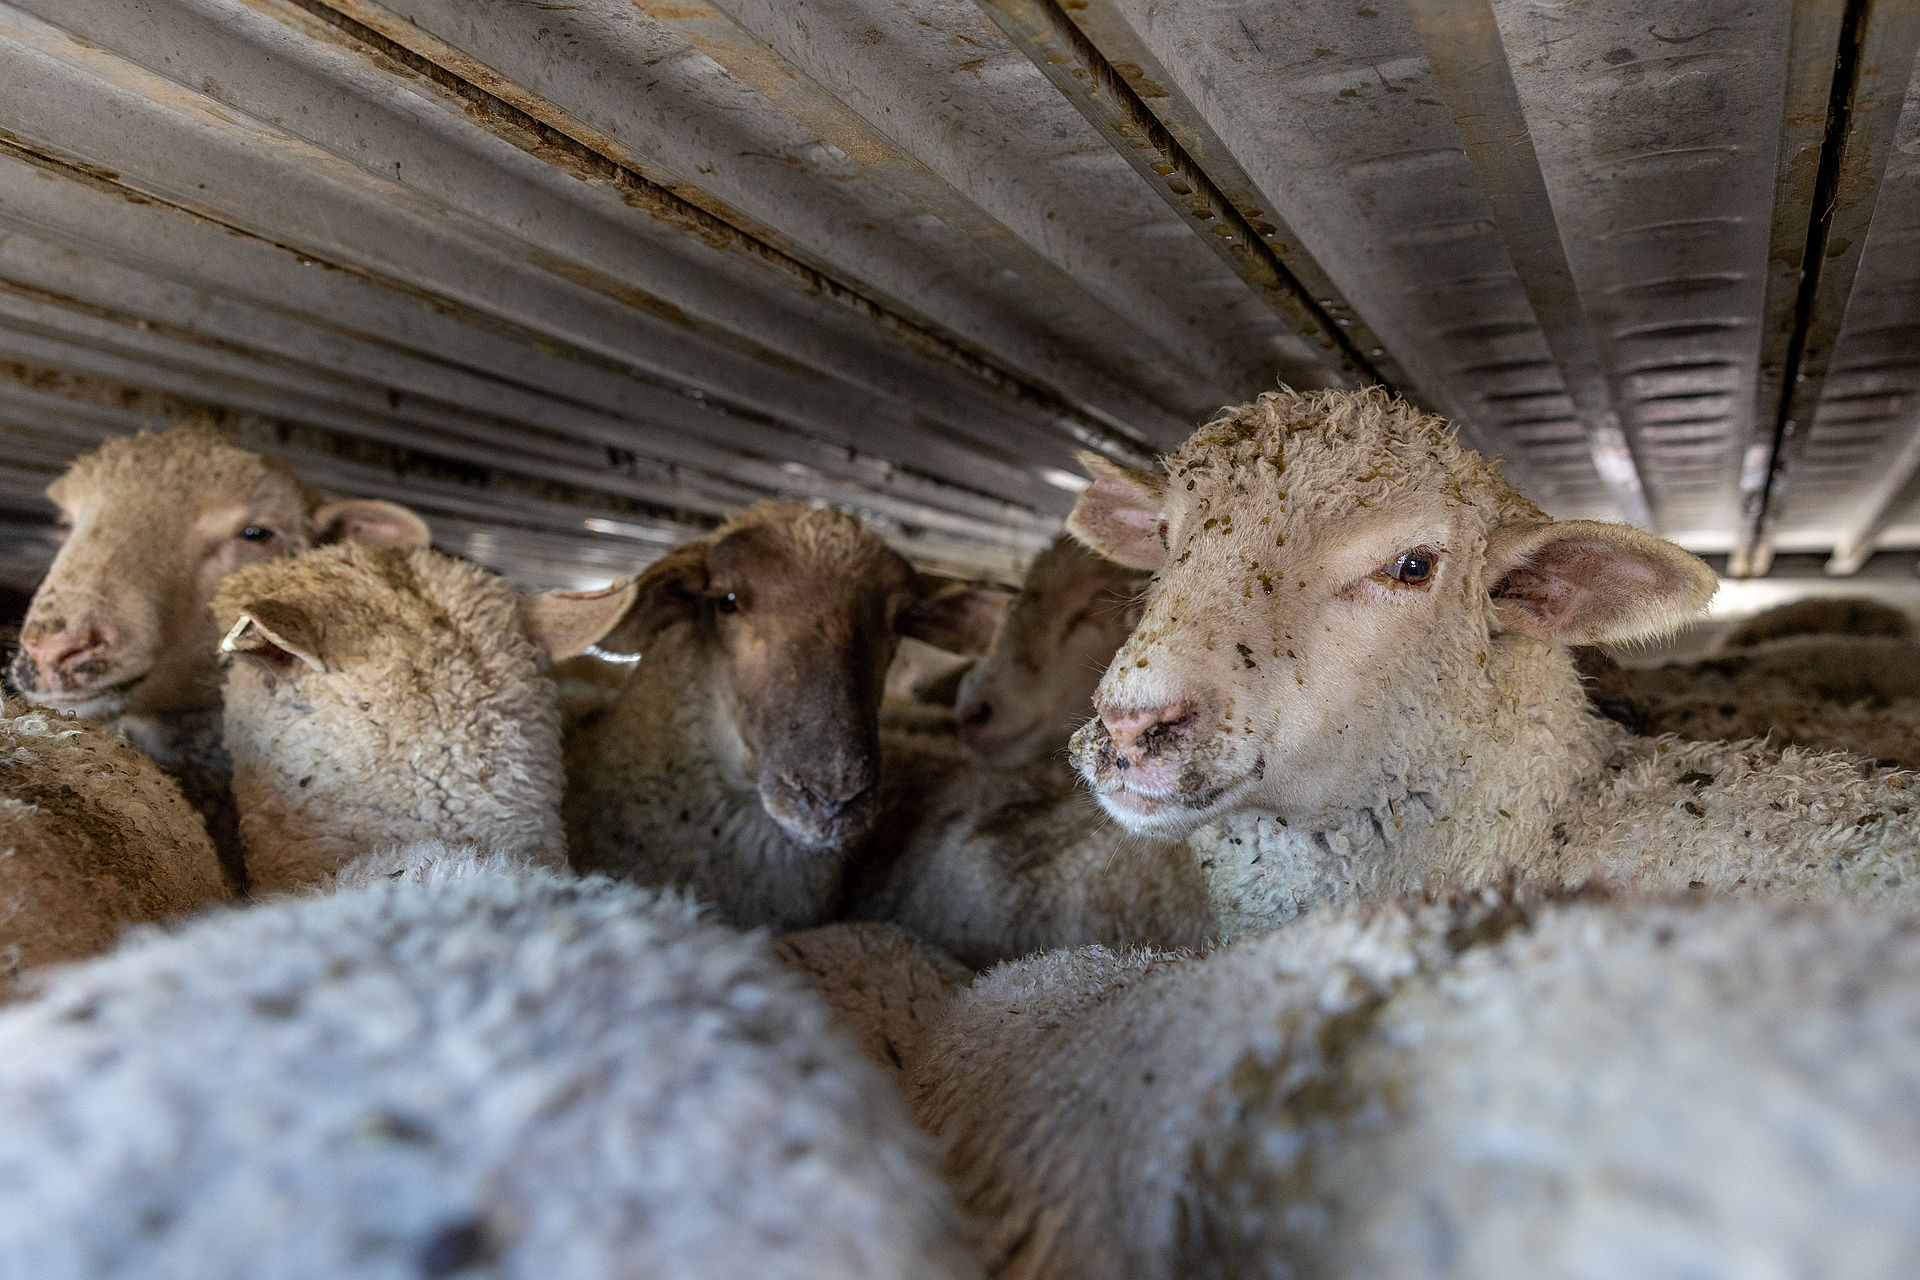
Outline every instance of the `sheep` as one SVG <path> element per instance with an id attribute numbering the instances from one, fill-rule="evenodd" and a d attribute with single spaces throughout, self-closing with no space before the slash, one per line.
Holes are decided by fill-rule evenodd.
<path id="1" fill-rule="evenodd" d="M 0 985 L 9 990 L 19 971 L 55 961 L 75 959 L 106 950 L 125 926 L 187 912 L 228 896 L 219 860 L 200 818 L 156 765 L 106 730 L 85 721 L 8 697 L 0 707 L 0 930 Z"/>
<path id="2" fill-rule="evenodd" d="M 971 1238 L 898 1098 L 759 940 L 718 927 L 685 900 L 597 877 L 584 880 L 459 854 L 415 862 L 402 876 L 220 912 L 53 975 L 34 1002 L 0 1013 L 0 1273 L 48 1278 L 497 1277 L 981 1276 Z"/>
<path id="3" fill-rule="evenodd" d="M 880 813 L 866 847 L 850 874 L 845 913 L 852 919 L 889 921 L 974 969 L 1040 950 L 1090 943 L 1199 946 L 1212 935 L 1213 923 L 1207 888 L 1194 859 L 1177 845 L 1135 835 L 1100 815 L 1063 761 L 1045 760 L 1015 769 L 981 769 L 958 744 L 917 736 L 886 736 Z"/>
<path id="4" fill-rule="evenodd" d="M 1814 635 L 1880 636 L 1910 640 L 1916 635 L 1912 620 L 1902 610 L 1862 597 L 1802 599 L 1765 610 L 1729 627 L 1718 640 L 1721 651 L 1730 651 L 1789 637 Z"/>
<path id="5" fill-rule="evenodd" d="M 223 700 L 225 733 L 249 877 L 258 893 L 322 886 L 357 857 L 422 839 L 469 842 L 552 869 L 567 865 L 559 809 L 562 787 L 559 719 L 545 661 L 578 653 L 616 624 L 635 598 L 631 582 L 595 592 L 525 595 L 479 566 L 432 551 L 340 545 L 237 569 L 220 583 L 212 606 L 229 660 Z"/>
<path id="6" fill-rule="evenodd" d="M 15 690 L 35 704 L 72 712 L 113 727 L 179 781 L 190 802 L 202 812 L 235 886 L 242 871 L 220 735 L 218 634 L 208 609 L 217 581 L 239 566 L 334 541 L 424 547 L 430 534 L 418 515 L 392 503 L 364 500 L 327 503 L 277 461 L 226 443 L 207 423 L 113 439 L 75 460 L 46 490 L 68 527 L 65 541 L 30 603 L 8 676 Z"/>
<path id="7" fill-rule="evenodd" d="M 1061 754 L 1072 731 L 1083 721 L 1100 675 L 1137 620 L 1133 605 L 1147 576 L 1093 555 L 1064 534 L 1034 560 L 988 656 L 975 663 L 963 679 L 954 704 L 962 743 L 979 758 L 1002 767 L 1020 766 Z"/>
<path id="8" fill-rule="evenodd" d="M 951 999 L 971 981 L 973 974 L 942 953 L 892 926 L 879 923 L 841 923 L 785 934 L 773 941 L 773 955 L 825 1002 L 837 1023 L 854 1036 L 866 1057 L 899 1085 L 907 1050 L 940 1021 Z"/>
<path id="9" fill-rule="evenodd" d="M 984 1218 L 1001 1278 L 1327 1276 L 1632 1280 L 1786 1275 L 1907 1276 L 1920 1241 L 1920 931 L 1911 917 L 1849 904 L 1795 905 L 1723 898 L 1659 903 L 1545 902 L 1489 894 L 1483 899 L 1333 908 L 1203 956 L 1092 947 L 1000 966 L 959 996 L 935 1034 L 908 1046 L 915 1115 L 948 1145 L 950 1171 L 966 1205 Z"/>
<path id="10" fill-rule="evenodd" d="M 1106 810 L 1134 833 L 1187 841 L 1206 876 L 1221 936 L 1264 928 L 1318 903 L 1365 900 L 1434 884 L 1491 885 L 1514 877 L 1570 886 L 1597 877 L 1648 887 L 1911 899 L 1920 891 L 1920 820 L 1911 813 L 1910 778 L 1858 761 L 1760 745 L 1635 739 L 1588 707 L 1566 645 L 1643 640 L 1669 632 L 1705 608 L 1717 581 L 1699 559 L 1639 529 L 1590 521 L 1550 521 L 1439 420 L 1380 392 L 1279 392 L 1221 414 L 1150 474 L 1086 455 L 1092 479 L 1069 521 L 1069 530 L 1108 559 L 1155 573 L 1141 621 L 1100 681 L 1096 717 L 1074 735 L 1072 758 Z"/>
<path id="11" fill-rule="evenodd" d="M 1910 674 L 1920 659 L 1920 641 L 1883 635 L 1800 634 L 1778 639 L 1752 641 L 1707 658 L 1635 671 L 1628 676 L 1647 711 L 1647 728 L 1698 740 L 1760 737 L 1822 750 L 1855 752 L 1904 769 L 1920 767 L 1920 697 L 1916 697 Z"/>
<path id="12" fill-rule="evenodd" d="M 613 707 L 581 721 L 567 737 L 567 835 L 575 868 L 688 889 L 731 923 L 793 930 L 829 922 L 839 907 L 847 865 L 872 824 L 879 769 L 878 719 L 882 685 L 899 636 L 911 636 L 954 652 L 977 652 L 988 645 L 1009 597 L 1002 589 L 919 573 L 855 518 L 837 511 L 761 503 L 651 565 L 638 579 L 633 607 L 601 647 L 644 656 Z"/>

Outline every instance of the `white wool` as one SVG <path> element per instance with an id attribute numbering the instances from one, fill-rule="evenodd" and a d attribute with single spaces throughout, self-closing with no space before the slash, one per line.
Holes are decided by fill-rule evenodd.
<path id="1" fill-rule="evenodd" d="M 919 1118 L 950 1145 L 952 1171 L 968 1205 L 988 1219 L 1004 1277 L 1370 1276 L 1383 1280 L 1729 1280 L 1757 1276 L 1906 1277 L 1920 1240 L 1920 932 L 1905 918 L 1855 907 L 1793 908 L 1750 902 L 1524 905 L 1493 902 L 1330 911 L 1200 957 L 1089 948 L 1004 966 L 980 979 L 909 1063 Z"/>
<path id="2" fill-rule="evenodd" d="M 52 974 L 38 1000 L 0 1015 L 0 1275 L 51 1280 L 452 1276 L 528 1277 L 977 1276 L 961 1226 L 888 1089 L 758 941 L 709 924 L 686 901 L 600 880 L 570 881 L 429 846 L 401 856 L 402 876 L 217 914 L 171 935 L 151 934 L 108 957 Z"/>

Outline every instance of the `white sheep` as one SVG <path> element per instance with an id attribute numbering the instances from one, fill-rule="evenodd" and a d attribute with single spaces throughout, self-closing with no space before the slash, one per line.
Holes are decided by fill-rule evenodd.
<path id="1" fill-rule="evenodd" d="M 893 1093 L 761 942 L 711 925 L 685 900 L 597 878 L 578 883 L 532 864 L 557 861 L 557 741 L 544 655 L 577 651 L 625 612 L 627 591 L 519 597 L 491 574 L 432 552 L 330 548 L 236 573 L 219 595 L 233 661 L 226 706 L 251 853 L 293 850 L 287 882 L 330 891 L 209 915 L 172 936 L 149 934 L 103 959 L 43 976 L 37 1001 L 0 1020 L 0 1119 L 10 1136 L 0 1160 L 0 1274 L 69 1277 L 442 1276 L 480 1268 L 499 1277 L 977 1275 L 965 1232 Z M 431 828 L 443 839 L 400 844 Z"/>
<path id="2" fill-rule="evenodd" d="M 16 972 L 52 961 L 75 959 L 107 949 L 126 926 L 187 912 L 228 895 L 219 860 L 200 818 L 156 765 L 111 733 L 89 722 L 7 698 L 0 708 L 0 984 L 9 985 Z"/>
<path id="3" fill-rule="evenodd" d="M 188 425 L 109 441 L 74 461 L 46 491 L 69 526 L 63 545 L 30 604 L 8 675 L 13 687 L 30 701 L 110 725 L 179 780 L 189 802 L 202 812 L 236 886 L 241 869 L 224 753 L 220 742 L 218 633 L 208 608 L 218 581 L 236 567 L 330 542 L 424 547 L 429 531 L 416 514 L 390 503 L 362 500 L 328 503 L 275 460 L 228 444 L 207 424 Z"/>
<path id="4" fill-rule="evenodd" d="M 854 1035 L 866 1057 L 897 1081 L 903 1068 L 907 1049 L 940 1022 L 951 999 L 971 981 L 973 974 L 942 953 L 891 925 L 868 922 L 834 924 L 781 935 L 772 943 L 774 956 L 824 1001 L 838 1024 Z"/>
<path id="5" fill-rule="evenodd" d="M 872 824 L 880 770 L 878 715 L 884 678 L 899 635 L 911 636 L 956 652 L 977 652 L 988 644 L 1009 596 L 1001 589 L 921 574 L 851 515 L 764 502 L 653 564 L 640 577 L 632 610 L 602 647 L 644 656 L 613 707 L 583 720 L 568 733 L 566 816 L 575 868 L 686 888 L 737 924 L 797 929 L 831 920 L 841 897 L 846 868 Z"/>
<path id="6" fill-rule="evenodd" d="M 1035 558 L 996 637 L 992 652 L 974 663 L 962 680 L 954 703 L 961 741 L 979 758 L 1004 768 L 1062 756 L 1071 732 L 1085 721 L 1099 677 L 1137 620 L 1136 598 L 1147 576 L 1092 554 L 1064 534 Z"/>
<path id="7" fill-rule="evenodd" d="M 1920 1243 L 1920 935 L 1909 918 L 1856 906 L 1794 907 L 1751 901 L 1535 904 L 1489 896 L 1487 901 L 1331 909 L 1204 956 L 1087 948 L 1005 965 L 976 981 L 933 1035 L 908 1046 L 917 1117 L 945 1141 L 962 1201 L 985 1219 L 1004 1279 L 1363 1276 L 1386 1280 L 1718 1280 L 1797 1275 L 1887 1280 L 1909 1275 Z"/>
<path id="8" fill-rule="evenodd" d="M 1671 630 L 1702 609 L 1717 585 L 1703 562 L 1631 526 L 1547 519 L 1442 422 L 1380 392 L 1270 393 L 1205 425 L 1153 475 L 1087 456 L 1095 481 L 1081 496 L 1068 528 L 1104 555 L 1156 574 L 1140 625 L 1111 663 L 1097 694 L 1099 716 L 1074 736 L 1074 760 L 1108 812 L 1138 834 L 1188 839 L 1203 866 L 1223 934 L 1262 928 L 1316 903 L 1363 900 L 1437 884 L 1492 885 L 1514 877 L 1566 885 L 1598 877 L 1639 886 L 1912 900 L 1920 891 L 1920 816 L 1912 815 L 1909 777 L 1854 760 L 1765 747 L 1636 739 L 1589 709 L 1566 646 L 1649 638 Z"/>
<path id="9" fill-rule="evenodd" d="M 524 595 L 485 569 L 429 550 L 338 546 L 238 569 L 221 583 L 213 607 L 231 660 L 223 696 L 226 739 L 250 880 L 261 893 L 319 886 L 357 857 L 425 838 L 471 843 L 555 869 L 567 865 L 558 808 L 562 791 L 559 720 L 545 662 L 580 652 L 619 620 L 634 597 L 630 582 L 598 592 Z"/>
<path id="10" fill-rule="evenodd" d="M 598 878 L 575 881 L 455 854 L 414 859 L 404 876 L 217 914 L 52 976 L 38 999 L 0 1016 L 0 1275 L 51 1280 L 195 1280 L 479 1275 L 507 1278 L 980 1276 L 966 1232 L 894 1093 L 759 941 L 712 925 L 685 901 Z"/>

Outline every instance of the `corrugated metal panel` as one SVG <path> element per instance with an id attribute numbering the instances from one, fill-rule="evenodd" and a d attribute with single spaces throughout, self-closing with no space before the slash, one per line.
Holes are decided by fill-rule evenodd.
<path id="1" fill-rule="evenodd" d="M 453 545 L 533 583 L 604 578 L 762 495 L 858 509 L 926 564 L 1011 575 L 1071 503 L 1074 448 L 1143 460 L 1211 411 L 1271 384 L 1382 383 L 1453 417 L 1557 515 L 1633 519 L 1757 573 L 1779 548 L 1828 552 L 1849 572 L 1877 548 L 1920 546 L 1920 277 L 1911 266 L 1920 202 L 1914 74 L 1920 7 L 1867 0 L 1352 0 L 806 0 L 577 0 L 18 0 L 0 4 L 0 422 L 0 553 L 20 575 L 46 554 L 38 489 L 75 452 L 107 434 L 203 411 L 288 454 L 318 482 L 417 504 Z"/>

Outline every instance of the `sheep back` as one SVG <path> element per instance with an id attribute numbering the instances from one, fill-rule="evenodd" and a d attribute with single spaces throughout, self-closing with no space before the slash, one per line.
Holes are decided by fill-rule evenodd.
<path id="1" fill-rule="evenodd" d="M 221 914 L 56 975 L 40 1000 L 0 1016 L 0 1274 L 43 1278 L 434 1277 L 473 1273 L 496 1277 L 960 1276 L 977 1274 L 943 1190 L 923 1166 L 918 1140 L 887 1089 L 758 941 L 712 926 L 684 901 L 610 883 L 428 857 L 396 879 Z"/>
<path id="2" fill-rule="evenodd" d="M 184 800 L 178 787 L 151 760 L 95 724 L 8 698 L 0 722 L 0 900 L 7 907 L 0 934 L 10 972 L 56 960 L 76 959 L 107 949 L 124 926 L 187 911 L 228 894 L 220 863 L 198 814 Z"/>

